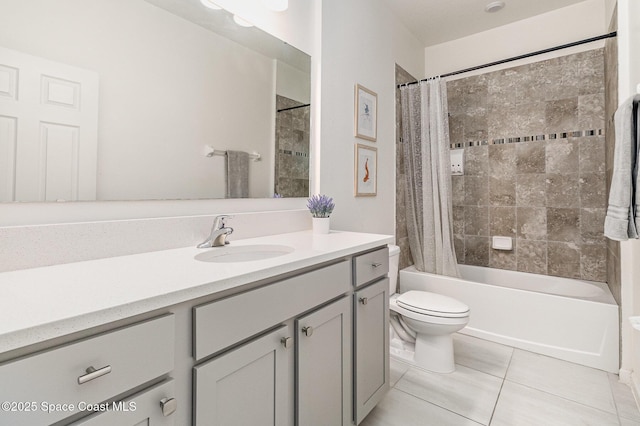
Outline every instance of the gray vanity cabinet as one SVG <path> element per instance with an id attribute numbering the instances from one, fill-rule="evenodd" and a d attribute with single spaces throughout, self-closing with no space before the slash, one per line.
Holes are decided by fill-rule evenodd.
<path id="1" fill-rule="evenodd" d="M 193 370 L 194 384 L 194 426 L 267 426 L 312 425 L 335 426 L 351 424 L 352 404 L 351 392 L 352 374 L 351 361 L 352 333 L 350 261 L 342 261 L 194 308 L 194 358 L 198 361 Z"/>
<path id="2" fill-rule="evenodd" d="M 354 293 L 354 357 L 355 361 L 354 378 L 355 387 L 354 392 L 354 407 L 356 424 L 360 423 L 366 416 L 385 395 L 389 389 L 389 339 L 388 320 L 389 278 L 384 278 Z"/>
<path id="3" fill-rule="evenodd" d="M 388 343 L 388 305 L 387 248 L 358 255 L 347 255 L 200 299 L 191 300 L 94 329 L 52 340 L 37 351 L 23 350 L 19 356 L 0 362 L 0 401 L 15 401 L 15 410 L 0 411 L 0 425 L 22 426 L 59 424 L 78 426 L 224 426 L 347 426 L 361 421 L 386 392 L 389 386 Z M 42 401 L 61 406 L 46 412 Z"/>
<path id="4" fill-rule="evenodd" d="M 129 424 L 136 425 L 143 419 L 164 417 L 159 409 L 161 399 L 175 397 L 171 384 L 151 394 L 155 399 L 152 404 L 142 405 L 134 410 L 127 404 L 116 398 L 120 395 L 135 392 L 149 383 L 160 381 L 174 370 L 175 338 L 175 315 L 167 314 L 87 338 L 56 346 L 0 365 L 0 401 L 14 401 L 16 406 L 0 411 L 0 425 L 25 426 L 59 424 L 69 424 L 65 419 L 98 411 L 89 424 L 94 425 L 110 424 L 125 425 Z M 167 426 L 173 424 L 173 413 L 168 413 L 168 419 L 150 425 Z M 118 420 L 109 424 L 110 416 Z"/>
<path id="5" fill-rule="evenodd" d="M 354 416 L 354 422 L 358 425 L 386 394 L 390 387 L 389 346 L 389 279 L 387 275 L 389 267 L 388 247 L 353 257 L 353 284 L 355 289 L 353 297 L 354 313 Z"/>
<path id="6" fill-rule="evenodd" d="M 294 355 L 293 339 L 289 326 L 282 326 L 276 330 L 200 365 L 194 367 L 194 401 L 195 425 L 221 426 L 226 425 L 279 426 L 291 425 L 291 378 L 292 372 L 291 365 Z"/>
<path id="7" fill-rule="evenodd" d="M 304 426 L 351 425 L 351 341 L 351 306 L 349 297 L 345 297 L 296 321 L 296 330 L 298 346 L 296 367 L 297 425 Z"/>

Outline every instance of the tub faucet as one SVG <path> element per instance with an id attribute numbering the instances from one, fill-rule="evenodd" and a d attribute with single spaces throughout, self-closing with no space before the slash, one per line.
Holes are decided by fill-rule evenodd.
<path id="1" fill-rule="evenodd" d="M 197 248 L 201 248 L 222 247 L 230 243 L 225 239 L 234 231 L 233 228 L 225 226 L 225 220 L 232 218 L 232 216 L 226 215 L 220 215 L 215 217 L 213 226 L 212 227 L 210 235 L 207 240 L 197 246 Z"/>

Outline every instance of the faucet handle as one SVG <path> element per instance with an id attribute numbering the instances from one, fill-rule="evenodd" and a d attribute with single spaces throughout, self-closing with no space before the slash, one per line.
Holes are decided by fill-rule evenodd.
<path id="1" fill-rule="evenodd" d="M 219 215 L 215 217 L 214 222 L 214 229 L 218 230 L 223 228 L 227 225 L 225 225 L 225 220 L 227 219 L 231 219 L 234 217 L 230 215 Z"/>

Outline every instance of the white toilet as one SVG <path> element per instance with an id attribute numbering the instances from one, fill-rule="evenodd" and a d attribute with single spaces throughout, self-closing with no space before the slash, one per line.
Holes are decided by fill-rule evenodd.
<path id="1" fill-rule="evenodd" d="M 469 321 L 469 307 L 463 303 L 450 297 L 429 292 L 419 291 L 411 291 L 401 294 L 396 294 L 400 248 L 396 246 L 389 246 L 390 310 L 390 327 L 391 355 L 430 371 L 441 373 L 452 373 L 455 369 L 452 334 L 462 329 Z"/>

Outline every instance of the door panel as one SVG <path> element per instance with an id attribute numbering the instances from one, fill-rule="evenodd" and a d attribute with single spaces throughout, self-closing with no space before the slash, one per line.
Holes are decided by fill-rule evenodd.
<path id="1" fill-rule="evenodd" d="M 0 202 L 13 201 L 96 200 L 99 77 L 97 73 L 0 47 L 0 157 Z"/>
<path id="2" fill-rule="evenodd" d="M 356 372 L 355 391 L 355 403 L 356 423 L 360 423 L 364 418 L 386 394 L 389 388 L 389 342 L 388 299 L 389 279 L 385 278 L 359 291 L 354 295 L 355 329 L 355 368 Z"/>
<path id="3" fill-rule="evenodd" d="M 283 338 L 291 337 L 288 326 L 283 326 L 277 330 L 200 365 L 194 367 L 194 417 L 196 426 L 278 426 L 290 424 L 291 401 L 292 397 L 289 385 L 292 367 L 293 347 L 286 349 L 282 342 Z"/>

